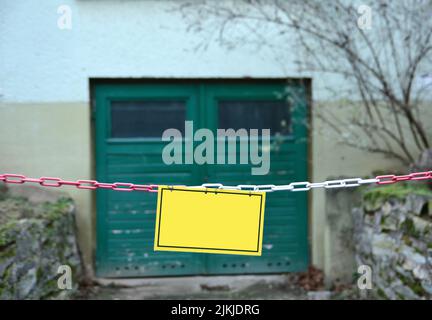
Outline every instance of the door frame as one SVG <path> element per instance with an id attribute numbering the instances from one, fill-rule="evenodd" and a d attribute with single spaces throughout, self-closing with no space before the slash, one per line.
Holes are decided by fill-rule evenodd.
<path id="1" fill-rule="evenodd" d="M 303 85 L 305 91 L 306 101 L 306 117 L 305 117 L 307 129 L 306 135 L 307 139 L 307 163 L 306 167 L 307 173 L 307 181 L 313 180 L 313 154 L 312 150 L 313 142 L 313 134 L 312 119 L 313 115 L 312 92 L 312 78 L 287 78 L 283 77 L 261 78 L 167 78 L 156 78 L 146 77 L 144 78 L 90 78 L 89 83 L 91 130 L 91 139 L 90 144 L 91 152 L 92 174 L 92 179 L 95 179 L 97 170 L 99 170 L 96 166 L 96 143 L 97 139 L 96 116 L 96 100 L 95 96 L 96 86 L 104 84 L 118 85 L 125 84 L 171 84 L 176 85 L 181 84 L 198 85 L 200 91 L 204 90 L 201 84 L 206 83 L 243 84 L 247 85 L 254 84 L 268 84 L 275 83 L 279 84 L 285 80 L 287 85 Z M 98 236 L 97 198 L 95 192 L 92 195 L 92 238 L 92 249 L 93 271 L 96 272 L 97 252 Z M 307 215 L 307 252 L 309 264 L 311 264 L 313 255 L 312 250 L 313 221 L 312 208 L 313 194 L 308 191 L 307 196 L 308 217 Z M 200 123 L 205 123 L 204 112 L 201 112 L 200 119 Z M 198 101 L 201 105 L 205 101 Z M 204 95 L 200 94 L 201 100 Z"/>

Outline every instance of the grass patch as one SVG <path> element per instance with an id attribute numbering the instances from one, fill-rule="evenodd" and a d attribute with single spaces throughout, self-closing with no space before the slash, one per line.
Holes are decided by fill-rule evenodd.
<path id="1" fill-rule="evenodd" d="M 410 183 L 397 183 L 389 185 L 383 185 L 378 187 L 367 189 L 363 192 L 363 199 L 369 203 L 373 203 L 382 202 L 391 199 L 391 198 L 400 200 L 404 200 L 408 195 L 413 194 L 417 195 L 424 196 L 432 197 L 432 191 L 424 184 L 417 184 L 412 182 Z"/>

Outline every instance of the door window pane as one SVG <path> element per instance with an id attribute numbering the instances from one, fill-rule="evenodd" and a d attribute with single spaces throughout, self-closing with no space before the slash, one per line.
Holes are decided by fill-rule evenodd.
<path id="1" fill-rule="evenodd" d="M 218 110 L 219 122 L 218 128 L 225 129 L 231 128 L 237 130 L 241 128 L 248 129 L 271 129 L 271 135 L 281 134 L 279 135 L 287 135 L 291 132 L 290 109 L 286 101 L 220 101 Z"/>
<path id="2" fill-rule="evenodd" d="M 144 137 L 161 138 L 165 129 L 174 128 L 180 130 L 184 135 L 184 122 L 186 118 L 186 106 L 184 101 L 166 100 L 162 101 L 113 101 L 111 104 L 111 137 L 116 138 L 133 138 Z"/>

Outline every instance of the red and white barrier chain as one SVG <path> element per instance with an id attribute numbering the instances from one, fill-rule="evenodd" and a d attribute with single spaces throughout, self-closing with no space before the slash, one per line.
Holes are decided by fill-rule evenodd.
<path id="1" fill-rule="evenodd" d="M 107 189 L 118 191 L 134 191 L 157 192 L 158 186 L 151 184 L 147 185 L 143 185 L 128 183 L 101 183 L 94 180 L 85 180 L 69 181 L 54 177 L 29 178 L 23 175 L 17 174 L 0 174 L 0 181 L 7 183 L 17 184 L 30 183 L 37 183 L 45 187 L 60 187 L 66 185 L 70 186 L 74 186 L 79 189 L 83 189 L 94 190 L 98 188 Z"/>
<path id="2" fill-rule="evenodd" d="M 303 191 L 307 191 L 317 188 L 342 188 L 355 187 L 363 185 L 372 184 L 385 185 L 403 181 L 414 180 L 412 181 L 432 179 L 432 171 L 418 172 L 403 175 L 381 175 L 371 179 L 355 178 L 335 180 L 330 180 L 322 182 L 312 183 L 307 181 L 301 182 L 294 182 L 287 185 L 274 185 L 270 184 L 264 185 L 246 185 L 228 186 L 218 183 L 208 183 L 193 187 L 224 189 L 225 190 L 239 190 L 264 192 L 285 191 L 290 191 L 294 192 Z M 23 175 L 17 174 L 0 174 L 0 182 L 16 184 L 35 183 L 45 187 L 59 187 L 67 185 L 81 189 L 94 190 L 98 188 L 129 192 L 133 191 L 154 192 L 158 192 L 158 185 L 152 184 L 141 185 L 139 184 L 115 182 L 116 183 L 103 183 L 93 180 L 85 180 L 69 181 L 54 177 L 29 178 Z"/>

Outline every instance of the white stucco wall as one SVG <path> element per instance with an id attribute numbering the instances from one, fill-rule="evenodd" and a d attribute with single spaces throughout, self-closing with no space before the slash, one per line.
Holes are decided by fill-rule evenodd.
<path id="1" fill-rule="evenodd" d="M 285 62 L 283 66 L 277 62 L 273 52 L 264 50 L 257 52 L 245 47 L 229 51 L 216 45 L 210 46 L 207 50 L 195 51 L 194 46 L 203 39 L 199 35 L 186 31 L 186 25 L 180 14 L 172 11 L 174 1 L 68 0 L 46 0 L 42 1 L 20 0 L 3 0 L 0 9 L 1 22 L 0 43 L 1 72 L 0 76 L 1 98 L 4 102 L 36 102 L 89 101 L 88 78 L 96 77 L 257 77 L 301 76 L 289 62 L 295 58 L 293 52 L 286 52 Z M 57 21 L 60 16 L 57 12 L 58 7 L 65 4 L 70 6 L 72 14 L 72 30 L 61 30 L 57 25 Z M 315 96 L 319 89 L 315 87 Z"/>

